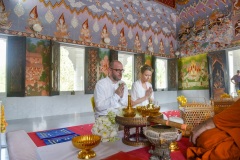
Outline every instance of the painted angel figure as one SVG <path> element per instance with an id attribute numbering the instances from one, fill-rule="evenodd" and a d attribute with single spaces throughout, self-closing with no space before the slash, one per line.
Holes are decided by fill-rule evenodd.
<path id="1" fill-rule="evenodd" d="M 9 29 L 11 27 L 12 23 L 8 21 L 8 17 L 10 13 L 11 12 L 6 12 L 5 10 L 5 6 L 3 2 L 4 1 L 0 1 L 0 28 Z"/>
<path id="2" fill-rule="evenodd" d="M 170 45 L 170 55 L 174 55 L 173 56 L 175 55 L 174 52 L 173 42 L 171 40 Z"/>
<path id="3" fill-rule="evenodd" d="M 148 40 L 148 47 L 147 45 L 148 49 L 147 47 L 148 51 L 153 52 L 154 52 L 153 47 L 152 36 L 150 36 Z"/>
<path id="4" fill-rule="evenodd" d="M 103 27 L 101 35 L 101 43 L 110 44 L 110 40 L 109 35 L 106 24 L 103 26 Z"/>
<path id="5" fill-rule="evenodd" d="M 42 25 L 39 19 L 38 20 L 37 6 L 36 6 L 33 8 L 32 9 L 29 14 L 29 17 L 27 23 L 28 21 L 28 25 L 26 27 L 26 31 L 32 33 L 38 31 L 36 32 L 40 32 L 42 29 Z"/>
<path id="6" fill-rule="evenodd" d="M 160 46 L 159 51 L 161 54 L 165 54 L 164 45 L 163 41 L 162 40 L 161 38 L 160 44 L 159 48 Z"/>
<path id="7" fill-rule="evenodd" d="M 80 34 L 79 39 L 86 42 L 91 42 L 92 38 L 92 37 L 90 33 L 88 22 L 88 18 L 82 25 L 82 29 L 80 30 Z"/>
<path id="8" fill-rule="evenodd" d="M 117 45 L 120 47 L 127 47 L 127 43 L 126 38 L 124 32 L 124 28 L 122 28 L 122 30 L 120 32 L 119 44 Z"/>
<path id="9" fill-rule="evenodd" d="M 55 36 L 59 38 L 67 38 L 69 35 L 68 30 L 67 32 L 68 28 L 68 27 L 65 21 L 64 14 L 62 13 L 58 20 L 58 22 L 56 24 L 57 32 L 54 33 Z"/>
<path id="10" fill-rule="evenodd" d="M 141 50 L 141 45 L 139 35 L 137 31 L 135 38 L 134 45 L 134 49 L 139 50 Z"/>

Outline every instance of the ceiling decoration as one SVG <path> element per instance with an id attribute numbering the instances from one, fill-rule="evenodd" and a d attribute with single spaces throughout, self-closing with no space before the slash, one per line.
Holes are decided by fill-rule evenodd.
<path id="1" fill-rule="evenodd" d="M 150 0 L 148 1 L 152 1 L 160 3 L 165 5 L 171 8 L 174 8 L 175 10 L 176 5 L 175 4 L 175 0 Z"/>
<path id="2" fill-rule="evenodd" d="M 184 5 L 188 3 L 190 1 L 188 0 L 176 0 L 176 3 L 179 5 Z"/>

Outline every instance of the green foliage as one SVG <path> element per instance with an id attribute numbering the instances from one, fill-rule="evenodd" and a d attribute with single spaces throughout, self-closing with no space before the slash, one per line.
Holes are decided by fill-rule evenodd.
<path id="1" fill-rule="evenodd" d="M 133 72 L 132 73 L 133 69 L 132 64 L 133 66 L 132 61 L 128 60 L 126 65 L 124 67 L 125 71 L 123 75 L 123 79 L 126 84 L 129 90 L 130 89 L 131 89 L 133 81 L 132 77 L 134 76 L 132 76 Z"/>
<path id="2" fill-rule="evenodd" d="M 110 52 L 110 50 L 108 49 L 100 48 L 99 51 L 99 58 L 102 59 L 105 57 L 106 54 L 109 58 Z"/>
<path id="3" fill-rule="evenodd" d="M 31 43 L 32 44 L 28 44 L 28 48 L 26 49 L 30 52 L 33 52 L 33 54 L 36 50 L 36 45 L 35 45 Z"/>

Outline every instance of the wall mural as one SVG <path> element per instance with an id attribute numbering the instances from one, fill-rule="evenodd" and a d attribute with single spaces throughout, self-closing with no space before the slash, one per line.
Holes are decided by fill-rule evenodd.
<path id="1" fill-rule="evenodd" d="M 25 89 L 25 95 L 28 96 L 48 96 L 49 94 L 50 68 L 50 41 L 45 40 L 41 40 L 33 38 L 27 38 L 26 59 L 26 68 Z"/>
<path id="2" fill-rule="evenodd" d="M 219 1 L 213 0 L 190 0 L 190 2 L 186 5 L 184 7 L 178 6 L 178 21 L 181 22 L 177 24 L 177 38 L 179 41 L 179 49 L 182 55 L 190 55 L 195 53 L 199 53 L 217 50 L 229 47 L 240 44 L 240 42 L 233 44 L 234 33 L 237 29 L 234 28 L 232 22 L 233 21 L 232 16 L 233 11 L 232 10 L 232 0 L 217 0 Z M 234 24 L 238 24 L 236 19 Z M 239 15 L 238 18 L 239 21 Z"/>
<path id="3" fill-rule="evenodd" d="M 130 1 L 126 0 L 114 0 L 110 1 L 106 0 L 85 0 L 81 1 L 73 0 L 60 0 L 56 1 L 52 0 L 40 0 L 36 1 L 14 0 L 10 1 L 6 0 L 0 0 L 0 33 L 12 34 L 16 34 L 20 36 L 27 36 L 45 39 L 49 39 L 83 45 L 120 50 L 126 50 L 132 52 L 156 54 L 165 57 L 170 57 L 170 50 L 171 46 L 175 50 L 177 46 L 176 41 L 176 10 L 160 3 L 156 3 L 155 1 L 141 0 L 143 1 L 135 0 Z"/>
<path id="4" fill-rule="evenodd" d="M 238 43 L 240 40 L 240 0 L 233 0 L 233 10 L 232 23 L 234 31 L 233 41 L 234 43 Z"/>
<path id="5" fill-rule="evenodd" d="M 208 89 L 209 87 L 208 75 L 207 54 L 205 53 L 203 54 L 199 54 L 194 56 L 181 58 L 178 61 L 178 67 L 179 73 L 178 71 L 179 77 L 178 81 L 179 83 L 178 89 L 181 90 L 193 90 Z"/>
<path id="6" fill-rule="evenodd" d="M 225 50 L 220 50 L 222 51 L 209 52 L 208 54 L 209 66 L 210 80 L 210 97 L 213 98 L 220 98 L 222 94 L 227 93 L 228 93 L 229 81 L 228 69 L 227 60 L 227 54 Z"/>
<path id="7" fill-rule="evenodd" d="M 108 75 L 109 61 L 110 61 L 109 59 L 110 55 L 110 51 L 109 49 L 105 49 L 101 48 L 100 50 L 99 48 L 99 60 L 100 58 L 99 63 L 99 75 L 100 75 L 98 79 L 100 79 L 104 78 Z"/>

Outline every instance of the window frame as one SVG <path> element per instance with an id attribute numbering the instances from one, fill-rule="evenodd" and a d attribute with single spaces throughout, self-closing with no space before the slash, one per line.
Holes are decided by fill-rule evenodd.
<path id="1" fill-rule="evenodd" d="M 135 56 L 133 56 L 137 53 L 132 52 L 118 51 L 118 59 L 120 62 L 119 57 L 119 55 L 130 55 L 132 58 L 132 63 L 131 61 L 132 67 L 131 66 L 132 69 L 132 73 L 136 73 L 134 72 L 136 71 L 135 68 L 134 64 L 135 58 Z M 132 82 L 128 89 L 129 90 L 131 90 L 132 86 L 133 82 L 134 84 L 135 79 L 134 74 L 132 74 L 132 75 L 131 79 L 132 77 Z M 124 69 L 126 73 L 126 68 L 124 68 Z M 123 74 L 124 76 L 124 73 Z M 123 81 L 123 78 L 122 79 Z"/>
<path id="2" fill-rule="evenodd" d="M 152 82 L 153 90 L 156 91 L 167 91 L 169 87 L 168 82 L 168 69 L 169 71 L 168 64 L 168 59 L 160 57 L 154 56 L 153 57 L 153 67 L 154 71 L 153 73 Z M 166 87 L 162 88 L 157 88 L 157 67 L 158 69 L 157 64 L 157 60 L 160 59 L 165 61 L 165 68 L 166 66 L 165 73 L 166 71 L 165 75 Z"/>
<path id="3" fill-rule="evenodd" d="M 60 85 L 59 89 L 60 95 L 68 95 L 70 93 L 71 95 L 75 95 L 76 92 L 84 93 L 85 87 L 85 75 L 86 77 L 85 72 L 85 55 L 86 55 L 85 51 L 86 47 L 82 45 L 77 45 L 64 43 L 60 43 L 60 57 L 59 62 L 60 66 L 59 71 L 59 85 Z M 82 55 L 83 53 L 82 63 L 81 63 L 83 68 L 82 70 L 83 74 L 82 83 L 83 83 L 83 87 L 81 89 L 83 90 L 75 90 L 75 88 L 72 90 L 61 90 L 61 47 L 74 48 L 78 48 L 83 49 Z M 73 87 L 75 86 L 75 82 L 74 82 L 73 86 Z M 74 70 L 75 72 L 75 67 Z"/>

